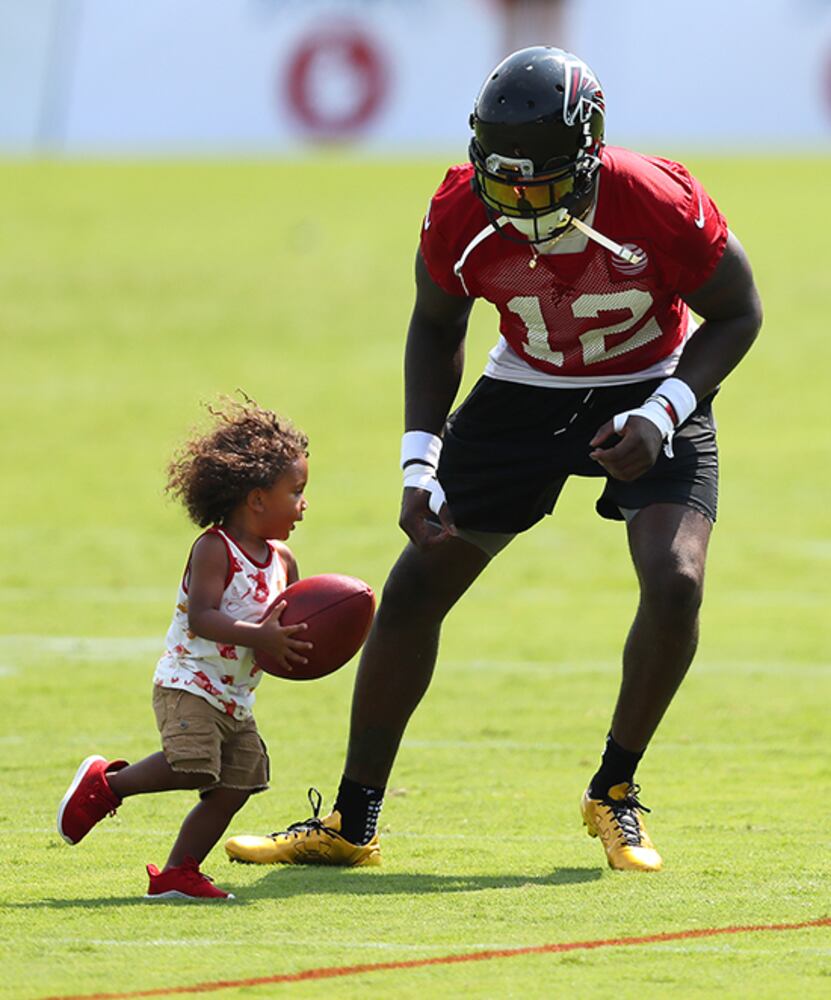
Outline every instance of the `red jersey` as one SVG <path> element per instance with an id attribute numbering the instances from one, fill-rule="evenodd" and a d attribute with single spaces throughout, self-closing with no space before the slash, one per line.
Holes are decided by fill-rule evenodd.
<path id="1" fill-rule="evenodd" d="M 555 385 L 624 383 L 671 374 L 691 329 L 689 311 L 680 296 L 698 288 L 713 274 L 727 240 L 727 222 L 697 180 L 680 164 L 614 147 L 604 147 L 594 214 L 586 220 L 596 231 L 639 255 L 634 263 L 618 256 L 573 229 L 551 246 L 551 252 L 537 253 L 530 244 L 508 240 L 490 227 L 487 212 L 470 185 L 474 169 L 469 163 L 451 167 L 431 202 L 421 233 L 421 252 L 432 279 L 450 295 L 486 298 L 500 313 L 500 342 L 492 352 L 486 374 L 510 380 Z M 520 235 L 505 226 L 508 235 Z"/>

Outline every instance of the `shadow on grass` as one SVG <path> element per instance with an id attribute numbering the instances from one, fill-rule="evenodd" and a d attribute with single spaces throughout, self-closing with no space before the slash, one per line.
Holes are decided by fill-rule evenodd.
<path id="1" fill-rule="evenodd" d="M 524 889 L 536 887 L 559 886 L 595 881 L 602 877 L 602 868 L 561 868 L 542 876 L 501 875 L 448 875 L 405 873 L 389 873 L 377 870 L 305 867 L 273 868 L 255 885 L 230 885 L 222 878 L 222 885 L 235 893 L 236 898 L 227 904 L 219 901 L 209 903 L 211 909 L 243 906 L 264 899 L 344 893 L 370 896 L 393 895 L 417 895 Z M 140 896 L 125 897 L 99 897 L 66 899 L 48 898 L 21 903 L 6 902 L 3 908 L 10 910 L 89 909 L 119 907 L 133 907 L 152 908 L 194 905 L 189 900 L 149 901 Z"/>
<path id="2" fill-rule="evenodd" d="M 172 907 L 208 906 L 208 908 L 222 910 L 224 906 L 236 906 L 252 903 L 253 899 L 243 899 L 238 896 L 230 901 L 217 900 L 208 902 L 182 899 L 173 899 L 153 901 L 146 900 L 142 895 L 125 897 L 96 897 L 67 899 L 47 898 L 21 903 L 4 903 L 2 909 L 12 911 L 16 910 L 85 909 L 110 908 L 121 907 L 125 908 L 162 909 L 168 910 Z"/>
<path id="3" fill-rule="evenodd" d="M 376 869 L 313 868 L 281 867 L 270 871 L 256 884 L 240 890 L 251 898 L 289 898 L 296 895 L 324 895 L 337 892 L 355 895 L 417 895 L 524 889 L 538 887 L 571 885 L 599 880 L 603 871 L 600 867 L 562 868 L 541 876 L 505 875 L 451 875 L 384 872 Z"/>

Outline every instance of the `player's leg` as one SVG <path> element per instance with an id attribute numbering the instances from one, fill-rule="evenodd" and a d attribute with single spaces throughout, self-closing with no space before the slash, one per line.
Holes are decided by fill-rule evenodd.
<path id="1" fill-rule="evenodd" d="M 380 860 L 379 840 L 376 829 L 386 783 L 408 720 L 429 686 L 436 660 L 441 624 L 447 613 L 489 563 L 491 554 L 478 544 L 456 537 L 425 551 L 409 544 L 390 572 L 373 626 L 362 653 L 354 691 L 347 763 L 332 813 L 320 818 L 320 794 L 310 790 L 314 816 L 268 837 L 243 835 L 230 838 L 225 844 L 230 860 L 254 863 L 302 863 L 358 866 L 377 864 Z M 496 536 L 498 548 L 511 536 Z"/>
<path id="2" fill-rule="evenodd" d="M 624 648 L 622 682 L 612 721 L 611 735 L 618 744 L 633 752 L 644 752 L 689 667 L 697 647 L 707 548 L 712 528 L 710 520 L 698 511 L 672 504 L 656 504 L 641 511 L 628 525 L 629 544 L 640 587 L 639 605 Z"/>
<path id="3" fill-rule="evenodd" d="M 344 773 L 350 780 L 367 785 L 385 786 L 406 725 L 430 683 L 437 655 L 441 625 L 445 616 L 487 565 L 490 557 L 479 548 L 464 540 L 452 539 L 425 552 L 408 545 L 390 572 L 372 629 L 361 655 L 353 695 L 349 743 Z"/>
<path id="4" fill-rule="evenodd" d="M 694 414 L 674 435 L 672 459 L 662 453 L 650 471 L 630 483 L 609 479 L 596 507 L 601 516 L 627 520 L 629 544 L 640 587 L 640 603 L 623 652 L 623 674 L 618 698 L 600 766 L 582 800 L 582 814 L 589 833 L 601 837 L 611 867 L 656 870 L 662 863 L 644 828 L 634 780 L 635 769 L 690 665 L 698 641 L 698 613 L 702 598 L 705 563 L 710 533 L 717 514 L 718 480 L 718 454 L 711 396 L 701 401 Z M 620 410 L 627 388 L 598 392 L 596 399 L 604 413 Z M 634 386 L 632 391 L 643 393 L 643 386 Z"/>
<path id="5" fill-rule="evenodd" d="M 385 585 L 379 610 L 360 660 L 353 696 L 347 757 L 334 808 L 341 817 L 341 832 L 348 841 L 364 845 L 374 838 L 385 789 L 407 722 L 429 686 L 437 657 L 442 620 L 489 562 L 490 556 L 477 546 L 463 539 L 452 539 L 426 552 L 409 545 L 394 566 Z"/>
<path id="6" fill-rule="evenodd" d="M 638 764 L 691 663 L 698 642 L 698 618 L 702 597 L 707 547 L 712 527 L 711 521 L 699 511 L 675 504 L 656 504 L 642 509 L 628 524 L 629 543 L 640 586 L 639 605 L 624 648 L 622 681 L 600 768 L 593 777 L 582 803 L 583 818 L 590 834 L 600 836 L 610 865 L 615 868 L 652 871 L 661 869 L 662 860 L 647 834 L 641 815 L 645 808 L 638 800 L 634 777 Z"/>

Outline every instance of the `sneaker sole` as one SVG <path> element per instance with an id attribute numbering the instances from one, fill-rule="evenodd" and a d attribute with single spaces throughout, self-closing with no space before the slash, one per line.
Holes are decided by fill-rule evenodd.
<path id="1" fill-rule="evenodd" d="M 65 842 L 71 845 L 75 845 L 78 841 L 74 841 L 64 832 L 62 824 L 64 812 L 69 801 L 91 765 L 99 760 L 106 761 L 106 758 L 99 755 L 91 755 L 82 762 L 78 769 L 72 782 L 60 803 L 57 818 L 57 831 Z"/>
<path id="2" fill-rule="evenodd" d="M 192 896 L 181 892 L 177 890 L 172 890 L 167 892 L 156 894 L 145 894 L 143 899 L 149 901 L 175 901 L 198 902 L 222 902 L 235 899 L 234 894 L 230 893 L 226 896 L 221 897 L 199 896 Z"/>
<path id="3" fill-rule="evenodd" d="M 380 854 L 374 854 L 358 861 L 339 863 L 330 863 L 318 861 L 305 860 L 277 861 L 273 862 L 267 861 L 257 861 L 236 856 L 226 851 L 229 863 L 248 865 L 275 865 L 279 864 L 309 867 L 376 867 L 382 864 Z"/>

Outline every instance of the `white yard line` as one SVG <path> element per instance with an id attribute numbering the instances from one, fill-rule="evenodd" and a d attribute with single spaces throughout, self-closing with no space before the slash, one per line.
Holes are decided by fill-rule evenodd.
<path id="1" fill-rule="evenodd" d="M 405 736 L 401 745 L 409 748 L 467 750 L 504 750 L 524 752 L 551 751 L 574 751 L 574 743 L 568 743 L 537 741 L 529 742 L 506 739 L 457 740 L 451 739 L 410 739 Z M 660 745 L 661 750 L 722 753 L 729 753 L 739 750 L 748 750 L 754 748 L 755 744 L 734 742 L 665 741 L 661 740 Z M 765 742 L 763 749 L 766 754 L 773 753 L 784 754 L 796 752 L 793 745 L 782 744 L 778 745 Z"/>
<path id="2" fill-rule="evenodd" d="M 99 638 L 76 636 L 56 636 L 14 635 L 0 637 L 0 655 L 5 662 L 18 658 L 27 660 L 35 659 L 45 666 L 45 659 L 52 655 L 70 659 L 103 660 L 128 659 L 149 655 L 161 655 L 164 649 L 164 633 L 154 637 L 111 637 Z"/>
<path id="3" fill-rule="evenodd" d="M 309 939 L 284 938 L 277 936 L 267 936 L 260 939 L 260 944 L 268 946 L 286 946 L 323 951 L 336 951 L 345 948 L 352 949 L 397 950 L 412 952 L 444 952 L 448 951 L 518 949 L 530 946 L 525 943 L 465 943 L 449 942 L 433 944 L 418 944 L 397 942 L 337 940 L 320 941 L 320 937 Z M 84 945 L 131 948 L 162 947 L 180 948 L 185 947 L 237 947 L 250 950 L 251 938 L 232 939 L 228 938 L 214 939 L 196 938 L 139 940 L 99 939 L 80 937 L 51 937 L 38 939 L 29 937 L 27 941 L 47 945 L 63 945 L 67 946 Z"/>
<path id="4" fill-rule="evenodd" d="M 286 938 L 270 935 L 261 939 L 260 946 L 295 947 L 320 951 L 337 951 L 345 948 L 357 950 L 363 949 L 411 952 L 429 952 L 494 950 L 498 951 L 538 947 L 538 944 L 523 942 L 491 942 L 461 943 L 454 941 L 432 944 L 417 944 L 401 942 L 333 940 L 321 941 L 319 937 L 308 939 Z M 84 937 L 51 937 L 27 939 L 31 943 L 39 943 L 47 947 L 62 946 L 71 947 L 79 945 L 128 948 L 237 947 L 244 949 L 250 948 L 250 938 L 230 939 L 183 938 L 142 940 L 100 939 Z M 744 955 L 782 955 L 781 949 L 753 945 L 751 941 L 714 944 L 700 943 L 685 945 L 658 942 L 649 944 L 651 950 L 671 953 L 690 954 L 702 953 L 731 955 L 740 952 Z M 794 945 L 788 941 L 788 953 L 823 956 L 831 954 L 831 948 L 807 945 Z"/>
<path id="5" fill-rule="evenodd" d="M 0 676 L 14 674 L 19 668 L 19 661 L 35 659 L 41 668 L 48 666 L 48 656 L 58 656 L 74 660 L 109 661 L 160 655 L 164 648 L 164 634 L 151 637 L 107 637 L 14 635 L 0 636 Z M 464 660 L 440 657 L 438 667 L 445 670 L 501 673 L 509 672 L 557 675 L 585 674 L 595 672 L 619 672 L 617 657 L 604 660 L 537 661 L 514 659 L 473 658 Z M 745 673 L 785 674 L 793 676 L 831 675 L 831 662 L 807 662 L 796 660 L 702 660 L 693 665 L 693 673 Z"/>
<path id="6" fill-rule="evenodd" d="M 70 589 L 58 589 L 27 587 L 0 587 L 0 602 L 30 601 L 33 597 L 40 601 L 57 599 L 67 603 L 92 602 L 100 604 L 154 603 L 175 600 L 175 591 L 168 587 L 74 587 Z"/>

